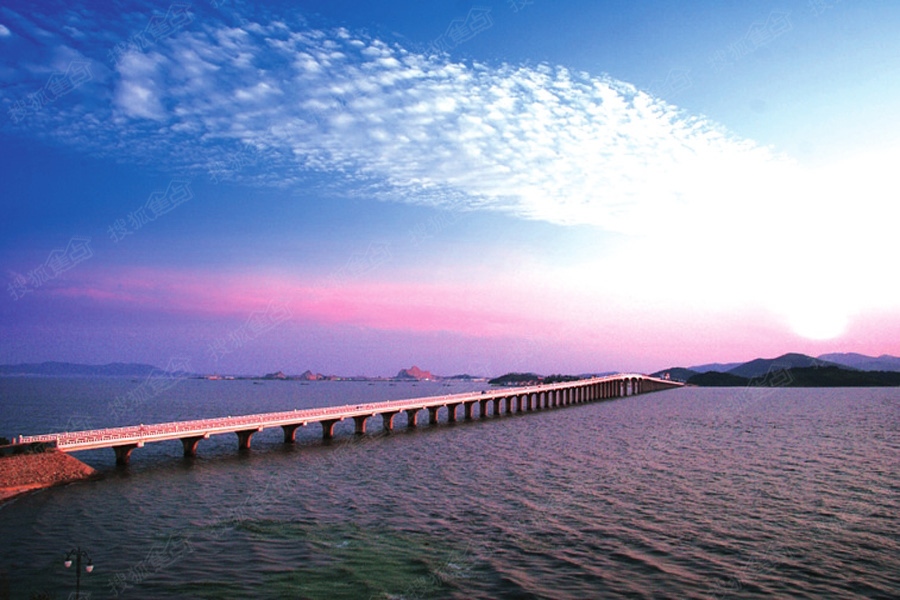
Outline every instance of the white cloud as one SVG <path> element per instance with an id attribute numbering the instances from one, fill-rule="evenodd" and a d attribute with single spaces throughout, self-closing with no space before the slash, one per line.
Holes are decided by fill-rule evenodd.
<path id="1" fill-rule="evenodd" d="M 163 106 L 163 98 L 166 93 L 162 80 L 162 72 L 169 60 L 156 53 L 150 54 L 131 52 L 122 57 L 117 68 L 120 78 L 116 85 L 115 96 L 115 105 L 128 117 L 159 120 L 164 119 L 166 115 Z"/>
<path id="2" fill-rule="evenodd" d="M 0 37 L 7 37 L 11 36 L 11 32 L 5 25 L 1 24 L 0 25 Z"/>
<path id="3" fill-rule="evenodd" d="M 168 122 L 170 132 L 204 130 L 203 143 L 187 154 L 221 162 L 221 146 L 236 139 L 274 152 L 285 158 L 253 173 L 277 181 L 289 180 L 308 168 L 341 173 L 348 186 L 363 186 L 364 193 L 395 201 L 492 209 L 561 224 L 590 224 L 613 230 L 634 231 L 663 227 L 690 211 L 705 210 L 737 192 L 750 197 L 767 174 L 783 162 L 766 149 L 733 137 L 702 118 L 689 116 L 622 81 L 573 73 L 564 68 L 448 63 L 375 40 L 359 40 L 346 31 L 289 31 L 283 23 L 185 32 L 145 53 L 131 52 L 120 60 L 113 98 L 117 116 Z M 127 126 L 109 134 L 118 137 L 132 133 Z"/>
<path id="4" fill-rule="evenodd" d="M 893 164 L 872 159 L 811 174 L 767 148 L 737 137 L 703 117 L 691 115 L 621 81 L 548 66 L 461 64 L 419 54 L 347 32 L 291 31 L 282 23 L 186 32 L 147 53 L 130 53 L 121 61 L 114 98 L 118 116 L 161 121 L 156 144 L 115 145 L 144 153 L 148 147 L 176 146 L 179 152 L 161 151 L 160 161 L 184 157 L 189 169 L 235 163 L 226 159 L 245 143 L 267 154 L 250 169 L 239 163 L 232 175 L 288 185 L 310 170 L 330 172 L 345 192 L 392 201 L 497 211 L 563 225 L 579 224 L 638 235 L 627 269 L 642 269 L 665 281 L 670 294 L 692 301 L 765 304 L 790 319 L 798 330 L 816 331 L 807 309 L 817 298 L 818 331 L 824 331 L 876 297 L 893 306 L 898 300 L 897 286 L 877 274 L 884 260 L 866 261 L 866 256 L 897 255 L 891 228 L 897 215 L 884 213 L 884 191 Z M 659 261 L 706 269 L 717 276 L 698 281 L 659 272 Z M 829 270 L 855 271 L 868 285 L 829 290 Z M 115 120 L 83 120 L 84 124 L 111 123 L 108 137 L 147 136 L 146 132 Z M 103 142 L 102 131 L 71 138 Z M 615 264 L 595 265 L 615 273 Z M 634 275 L 628 270 L 616 274 L 619 279 Z M 636 281 L 635 288 L 657 284 Z"/>

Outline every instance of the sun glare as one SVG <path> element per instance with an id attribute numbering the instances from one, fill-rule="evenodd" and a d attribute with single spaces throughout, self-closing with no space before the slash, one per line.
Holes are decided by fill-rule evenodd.
<path id="1" fill-rule="evenodd" d="M 810 307 L 810 309 L 801 313 L 793 315 L 790 322 L 794 332 L 803 337 L 812 340 L 827 340 L 837 338 L 845 332 L 847 325 L 847 318 L 839 313 L 825 309 Z"/>

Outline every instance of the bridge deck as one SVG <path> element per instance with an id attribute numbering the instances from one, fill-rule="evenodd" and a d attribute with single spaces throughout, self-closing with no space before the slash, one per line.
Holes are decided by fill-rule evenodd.
<path id="1" fill-rule="evenodd" d="M 380 415 L 390 415 L 398 412 L 473 403 L 564 390 L 589 388 L 598 384 L 620 381 L 648 381 L 663 387 L 674 387 L 681 384 L 640 375 L 620 375 L 542 385 L 449 395 L 423 397 L 410 399 L 256 414 L 151 424 L 145 424 L 86 431 L 64 432 L 30 436 L 19 436 L 19 443 L 54 442 L 60 450 L 69 452 L 111 447 L 133 446 L 140 447 L 147 443 L 168 440 L 206 438 L 212 435 L 231 433 L 245 434 L 273 427 L 304 426 L 313 422 L 332 423 L 350 418 L 364 418 Z"/>

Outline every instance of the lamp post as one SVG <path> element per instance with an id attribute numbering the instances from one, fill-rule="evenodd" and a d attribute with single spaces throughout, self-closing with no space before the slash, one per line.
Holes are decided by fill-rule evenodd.
<path id="1" fill-rule="evenodd" d="M 75 558 L 76 568 L 76 593 L 75 600 L 80 600 L 80 588 L 81 566 L 82 556 L 86 559 L 87 563 L 85 567 L 85 572 L 90 573 L 92 572 L 94 567 L 90 556 L 87 552 L 80 549 L 80 547 L 76 547 L 68 552 L 63 565 L 67 568 L 71 568 L 73 561 L 73 557 Z"/>

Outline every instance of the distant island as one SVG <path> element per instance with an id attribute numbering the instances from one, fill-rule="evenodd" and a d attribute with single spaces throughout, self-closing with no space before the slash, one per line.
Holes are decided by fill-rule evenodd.
<path id="1" fill-rule="evenodd" d="M 737 386 L 784 387 L 827 387 L 900 386 L 900 357 L 885 355 L 875 357 L 852 353 L 832 353 L 814 357 L 797 353 L 789 353 L 773 358 L 758 358 L 742 363 L 711 363 L 689 367 L 673 367 L 653 372 L 651 376 L 707 387 Z M 87 377 L 114 377 L 183 379 L 188 378 L 211 380 L 293 381 L 442 382 L 464 381 L 483 382 L 498 386 L 523 386 L 568 381 L 615 374 L 616 370 L 573 375 L 561 374 L 542 375 L 532 372 L 511 372 L 493 378 L 483 375 L 462 374 L 442 376 L 414 365 L 400 370 L 393 376 L 359 376 L 325 375 L 309 370 L 294 375 L 281 370 L 260 375 L 200 374 L 192 372 L 186 361 L 172 360 L 165 368 L 139 363 L 114 363 L 95 365 L 61 362 L 26 363 L 0 366 L 0 376 Z"/>
<path id="2" fill-rule="evenodd" d="M 165 370 L 152 365 L 136 363 L 111 363 L 103 365 L 91 365 L 74 363 L 49 361 L 40 363 L 26 363 L 11 365 L 0 365 L 0 376 L 30 375 L 51 376 L 130 377 L 149 377 L 155 373 L 186 374 L 181 365 L 170 365 Z"/>
<path id="3" fill-rule="evenodd" d="M 307 370 L 299 374 L 287 374 L 283 371 L 277 371 L 260 375 L 200 374 L 188 371 L 189 366 L 181 362 L 173 361 L 165 368 L 160 368 L 153 365 L 136 363 L 114 363 L 99 365 L 51 361 L 39 363 L 24 363 L 8 365 L 0 365 L 0 376 L 91 377 L 118 377 L 149 378 L 157 376 L 171 378 L 187 378 L 217 380 L 274 380 L 299 381 L 487 381 L 487 376 L 463 374 L 447 376 L 436 375 L 416 366 L 401 370 L 394 376 L 381 377 L 326 375 Z"/>
<path id="4" fill-rule="evenodd" d="M 566 375 L 558 374 L 546 376 L 541 376 L 534 373 L 524 373 L 512 372 L 489 380 L 490 385 L 517 386 L 522 386 L 573 381 L 591 377 L 594 375 Z"/>
<path id="5" fill-rule="evenodd" d="M 653 376 L 685 382 L 690 385 L 709 387 L 883 387 L 900 386 L 900 358 L 886 355 L 874 357 L 850 353 L 835 353 L 814 357 L 797 353 L 790 353 L 769 359 L 759 358 L 743 363 L 717 363 L 686 368 L 678 367 L 657 371 Z"/>
<path id="6" fill-rule="evenodd" d="M 325 375 L 307 370 L 299 375 L 290 375 L 280 371 L 266 374 L 262 376 L 236 376 L 204 375 L 199 378 L 214 380 L 224 379 L 231 380 L 273 380 L 296 381 L 365 381 L 374 382 L 387 381 L 391 382 L 414 381 L 486 381 L 487 377 L 463 374 L 448 376 L 436 375 L 427 370 L 423 370 L 416 366 L 402 369 L 393 377 L 346 376 L 330 375 Z"/>

